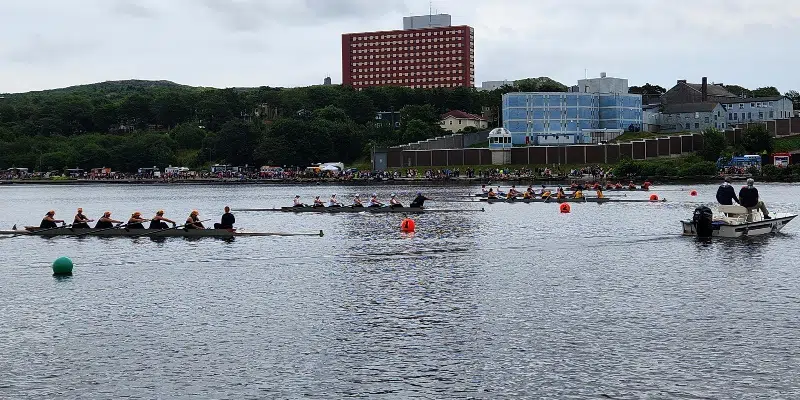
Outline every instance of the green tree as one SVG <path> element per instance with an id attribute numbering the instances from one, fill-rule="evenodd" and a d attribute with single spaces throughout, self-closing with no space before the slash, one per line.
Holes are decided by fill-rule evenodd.
<path id="1" fill-rule="evenodd" d="M 799 92 L 795 90 L 791 90 L 787 92 L 786 91 L 785 96 L 788 98 L 793 102 L 793 108 L 796 110 L 800 109 L 800 93 L 797 93 Z"/>
<path id="2" fill-rule="evenodd" d="M 405 123 L 405 127 L 403 135 L 403 141 L 406 143 L 421 141 L 430 138 L 434 136 L 430 124 L 418 119 L 411 119 Z"/>
<path id="3" fill-rule="evenodd" d="M 751 90 L 745 88 L 738 85 L 724 85 L 724 88 L 733 94 L 737 96 L 748 97 L 753 97 L 753 94 Z"/>
<path id="4" fill-rule="evenodd" d="M 745 130 L 742 136 L 742 146 L 747 153 L 754 154 L 768 154 L 772 153 L 774 146 L 774 140 L 766 128 L 763 124 L 755 124 L 753 125 L 749 125 Z"/>
<path id="5" fill-rule="evenodd" d="M 703 140 L 703 145 L 702 150 L 697 153 L 703 160 L 716 162 L 726 149 L 727 143 L 724 134 L 719 130 L 712 128 L 708 128 L 702 132 Z"/>
<path id="6" fill-rule="evenodd" d="M 780 92 L 775 87 L 770 86 L 758 88 L 752 91 L 752 97 L 768 97 L 781 96 Z"/>
<path id="7" fill-rule="evenodd" d="M 175 141 L 178 149 L 198 149 L 202 147 L 203 140 L 206 135 L 206 131 L 198 127 L 196 123 L 188 122 L 177 126 L 169 132 L 169 136 Z"/>

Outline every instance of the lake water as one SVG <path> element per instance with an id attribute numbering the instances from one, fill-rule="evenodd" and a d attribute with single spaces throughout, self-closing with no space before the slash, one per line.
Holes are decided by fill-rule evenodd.
<path id="1" fill-rule="evenodd" d="M 217 399 L 310 398 L 649 398 L 714 399 L 739 398 L 797 398 L 800 394 L 800 270 L 796 263 L 800 221 L 791 222 L 780 235 L 719 241 L 706 245 L 680 235 L 680 219 L 689 218 L 697 204 L 713 201 L 715 185 L 660 186 L 653 189 L 668 203 L 573 204 L 571 214 L 560 214 L 556 204 L 482 204 L 430 202 L 429 208 L 487 209 L 483 212 L 414 215 L 418 232 L 413 237 L 398 231 L 403 215 L 236 213 L 238 226 L 258 231 L 325 232 L 325 237 L 251 237 L 225 241 L 217 239 L 46 238 L 30 237 L 0 238 L 0 398 L 212 398 Z M 140 185 L 54 186 L 0 185 L 0 228 L 38 224 L 45 211 L 55 208 L 58 217 L 70 220 L 78 206 L 94 219 L 108 209 L 121 220 L 137 210 L 150 217 L 157 209 L 182 222 L 192 208 L 217 221 L 225 204 L 235 208 L 289 206 L 294 194 L 349 197 L 377 192 L 385 201 L 394 190 L 408 203 L 414 189 L 408 186 L 162 186 Z M 773 212 L 798 212 L 799 185 L 759 185 L 762 197 Z M 425 187 L 426 194 L 435 200 L 476 191 L 476 186 Z M 70 256 L 76 265 L 72 278 L 54 278 L 49 265 L 59 256 Z M 626 198 L 646 198 L 647 193 L 628 193 Z M 686 189 L 698 189 L 698 197 L 690 197 Z"/>

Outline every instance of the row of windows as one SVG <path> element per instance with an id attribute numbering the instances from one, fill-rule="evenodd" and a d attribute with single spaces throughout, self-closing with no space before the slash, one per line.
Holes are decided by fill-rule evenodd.
<path id="1" fill-rule="evenodd" d="M 436 83 L 434 84 L 402 84 L 398 85 L 411 88 L 438 88 L 457 87 L 468 86 L 463 83 Z M 363 85 L 360 87 L 356 87 L 357 90 L 361 90 L 365 87 L 379 85 L 382 83 L 377 83 L 372 85 Z M 385 80 L 383 84 L 388 84 Z M 470 82 L 470 87 L 472 84 Z"/>
<path id="2" fill-rule="evenodd" d="M 443 71 L 441 70 L 456 68 L 463 68 L 463 66 L 459 64 L 423 64 L 421 65 L 416 65 L 396 67 L 358 68 L 352 68 L 351 71 L 352 73 L 359 72 L 369 72 L 392 71 L 426 70 Z"/>
<path id="3" fill-rule="evenodd" d="M 427 50 L 458 48 L 464 47 L 462 43 L 447 43 L 449 44 L 433 45 L 409 46 L 388 46 L 376 48 L 350 50 L 352 54 L 381 53 L 388 53 L 404 51 Z"/>
<path id="4" fill-rule="evenodd" d="M 354 56 L 352 60 L 372 60 L 376 59 L 381 60 L 381 59 L 386 60 L 385 63 L 399 64 L 407 63 L 424 62 L 425 59 L 408 58 L 411 57 L 434 56 L 450 56 L 448 57 L 437 57 L 444 60 L 444 58 L 461 61 L 465 58 L 462 56 L 454 56 L 457 54 L 461 54 L 461 52 L 451 51 L 443 51 L 441 52 L 435 51 L 433 52 L 393 54 L 389 54 L 373 56 Z M 398 60 L 387 60 L 390 58 L 401 58 Z"/>
<path id="5" fill-rule="evenodd" d="M 443 31 L 439 30 L 427 31 L 413 31 L 391 34 L 353 36 L 353 41 L 381 40 L 417 37 L 426 37 L 450 35 L 459 35 L 465 32 L 461 29 L 451 30 Z"/>
<path id="6" fill-rule="evenodd" d="M 401 79 L 392 79 L 370 80 L 365 80 L 367 81 L 360 80 L 355 76 L 353 76 L 353 85 L 356 86 L 361 85 L 380 84 L 411 83 L 436 82 L 461 81 L 465 81 L 466 79 L 460 76 L 449 77 L 417 78 L 416 77 Z"/>
<path id="7" fill-rule="evenodd" d="M 395 72 L 383 74 L 356 75 L 360 78 L 366 78 L 374 76 L 401 76 L 434 75 L 443 75 L 456 74 L 460 75 L 464 74 L 464 70 L 442 70 L 424 71 L 402 72 Z M 350 74 L 356 74 L 359 72 L 378 72 L 376 71 L 357 71 L 353 70 Z M 386 71 L 379 71 L 382 72 L 388 72 Z"/>
<path id="8" fill-rule="evenodd" d="M 733 112 L 735 113 L 729 113 L 728 118 L 728 120 L 738 120 L 738 113 Z M 753 113 L 749 112 L 746 113 L 747 117 L 745 119 L 745 114 L 743 111 L 741 114 L 741 120 L 750 119 L 752 119 L 752 114 Z M 764 119 L 764 112 L 758 112 L 758 118 L 759 120 Z M 773 111 L 769 111 L 768 115 L 770 116 L 767 118 L 774 118 L 774 113 Z M 781 112 L 781 115 L 783 115 L 783 112 Z"/>
<path id="9" fill-rule="evenodd" d="M 768 101 L 770 102 L 752 102 L 750 103 L 750 107 L 762 108 L 763 107 L 769 107 L 773 106 L 773 101 Z M 723 104 L 723 108 L 727 110 L 734 108 L 735 104 Z M 736 103 L 739 105 L 739 109 L 744 109 L 744 107 L 745 103 Z"/>
<path id="10" fill-rule="evenodd" d="M 428 43 L 451 42 L 460 42 L 464 37 L 451 36 L 453 37 L 448 37 L 428 39 L 406 40 L 401 40 L 382 42 L 351 42 L 351 47 L 357 48 L 358 47 L 368 47 L 372 48 L 376 47 L 383 48 L 387 47 L 400 45 L 419 44 Z"/>
<path id="11" fill-rule="evenodd" d="M 408 77 L 425 76 L 429 76 L 432 74 L 420 74 L 416 73 L 412 74 L 408 73 L 394 73 L 390 74 L 379 74 L 357 75 L 351 75 L 354 80 L 358 79 L 359 80 L 379 78 L 385 78 Z M 449 80 L 454 79 L 462 75 L 448 75 L 446 76 L 442 76 L 441 79 L 445 80 Z M 434 75 L 435 80 L 440 78 Z M 444 72 L 440 75 L 446 75 Z M 452 72 L 455 74 L 455 71 Z"/>

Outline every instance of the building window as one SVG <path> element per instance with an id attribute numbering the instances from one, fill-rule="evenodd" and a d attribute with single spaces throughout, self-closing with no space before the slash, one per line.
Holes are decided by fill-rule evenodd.
<path id="1" fill-rule="evenodd" d="M 758 118 L 761 119 L 763 119 L 763 112 L 759 112 L 758 114 Z"/>
<path id="2" fill-rule="evenodd" d="M 773 111 L 769 111 L 769 118 L 774 118 L 773 115 L 774 117 L 774 113 Z"/>
<path id="3" fill-rule="evenodd" d="M 744 104 L 742 103 L 739 104 L 739 109 L 743 109 L 744 108 Z"/>
<path id="4" fill-rule="evenodd" d="M 695 129 L 699 129 L 699 123 L 695 123 Z"/>
<path id="5" fill-rule="evenodd" d="M 747 114 L 748 119 L 752 119 L 752 114 L 753 113 L 749 112 Z"/>
<path id="6" fill-rule="evenodd" d="M 709 123 L 710 121 L 709 122 L 709 117 L 704 117 L 704 123 Z"/>
<path id="7" fill-rule="evenodd" d="M 685 124 L 685 129 L 689 130 L 690 128 L 690 124 L 688 123 Z"/>

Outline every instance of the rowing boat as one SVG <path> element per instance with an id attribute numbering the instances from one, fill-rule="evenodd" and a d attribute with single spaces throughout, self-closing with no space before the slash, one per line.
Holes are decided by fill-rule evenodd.
<path id="1" fill-rule="evenodd" d="M 234 211 L 245 212 L 282 212 L 305 213 L 430 213 L 437 212 L 435 213 L 450 212 L 454 213 L 475 212 L 482 212 L 486 209 L 434 209 L 415 207 L 353 207 L 346 206 L 342 207 L 293 207 L 237 209 Z"/>
<path id="2" fill-rule="evenodd" d="M 620 202 L 633 203 L 648 203 L 665 202 L 666 199 L 653 200 L 645 199 L 617 199 L 605 198 L 589 197 L 577 199 L 567 198 L 557 199 L 553 197 L 547 199 L 538 198 L 530 199 L 515 198 L 509 199 L 502 198 L 494 199 L 490 199 L 482 198 L 478 200 L 481 202 L 494 203 L 498 202 L 519 203 L 616 203 Z"/>
<path id="3" fill-rule="evenodd" d="M 49 229 L 43 230 L 38 227 L 25 227 L 25 230 L 4 230 L 0 231 L 0 235 L 10 234 L 15 235 L 44 236 L 93 236 L 116 237 L 212 237 L 225 238 L 259 236 L 323 236 L 323 231 L 312 233 L 257 232 L 252 232 L 239 229 L 160 229 L 127 229 L 123 228 L 115 229 L 75 229 L 67 228 Z"/>
<path id="4" fill-rule="evenodd" d="M 655 191 L 651 189 L 630 189 L 624 188 L 622 189 L 602 189 L 601 192 L 623 192 L 646 191 Z M 487 193 L 475 193 L 470 197 L 487 197 Z M 566 194 L 570 194 L 575 191 L 569 188 L 565 188 L 564 191 Z M 596 190 L 592 188 L 586 188 L 582 191 L 587 192 L 595 192 Z M 507 194 L 507 192 L 495 192 L 499 195 L 503 196 Z M 552 193 L 556 193 L 558 191 L 555 189 L 546 189 Z M 540 189 L 536 189 L 538 194 L 541 192 Z M 518 192 L 523 192 L 522 190 Z"/>

